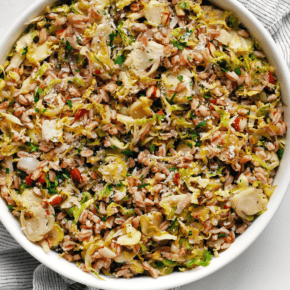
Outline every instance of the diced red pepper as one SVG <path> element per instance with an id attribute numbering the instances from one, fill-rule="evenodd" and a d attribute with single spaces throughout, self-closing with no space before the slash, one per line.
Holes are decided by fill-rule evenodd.
<path id="1" fill-rule="evenodd" d="M 49 215 L 50 215 L 50 214 L 49 210 L 46 210 L 46 214 Z"/>
<path id="2" fill-rule="evenodd" d="M 240 124 L 241 117 L 237 117 L 233 123 L 232 125 L 236 131 L 240 131 L 239 122 Z"/>
<path id="3" fill-rule="evenodd" d="M 275 84 L 275 79 L 271 72 L 268 72 L 269 79 L 269 83 L 274 84 Z"/>
<path id="4" fill-rule="evenodd" d="M 31 186 L 33 182 L 32 178 L 31 180 L 31 175 L 33 174 L 31 174 L 27 176 L 26 175 L 25 182 L 27 186 Z"/>
<path id="5" fill-rule="evenodd" d="M 57 31 L 56 34 L 58 36 L 59 36 L 64 33 L 66 29 L 61 29 Z"/>
<path id="6" fill-rule="evenodd" d="M 42 174 L 38 179 L 37 181 L 42 184 L 44 184 L 46 182 L 46 178 L 45 173 L 42 173 Z"/>
<path id="7" fill-rule="evenodd" d="M 179 180 L 180 174 L 178 173 L 176 173 L 174 179 L 174 183 L 177 187 L 179 183 Z"/>
<path id="8" fill-rule="evenodd" d="M 161 110 L 160 110 L 156 113 L 159 115 L 164 115 L 164 112 Z"/>
<path id="9" fill-rule="evenodd" d="M 100 75 L 101 73 L 101 71 L 97 69 L 94 71 L 96 75 Z"/>
<path id="10" fill-rule="evenodd" d="M 74 182 L 81 183 L 82 181 L 82 177 L 80 171 L 76 168 L 75 168 L 71 170 L 70 173 L 72 178 Z"/>
<path id="11" fill-rule="evenodd" d="M 78 109 L 75 115 L 75 120 L 78 120 L 82 117 L 87 113 L 87 110 L 85 109 Z"/>

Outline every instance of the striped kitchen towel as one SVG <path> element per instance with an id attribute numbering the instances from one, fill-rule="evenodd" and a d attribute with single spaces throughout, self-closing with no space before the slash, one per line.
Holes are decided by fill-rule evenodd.
<path id="1" fill-rule="evenodd" d="M 3 290 L 60 290 L 66 289 L 75 290 L 93 290 L 93 288 L 74 282 L 63 277 L 42 265 L 25 251 L 21 247 L 10 235 L 0 222 L 0 289 Z M 247 9 L 254 13 L 264 26 L 270 32 L 277 44 L 282 49 L 286 62 L 290 65 L 290 0 L 239 0 Z M 175 290 L 180 289 L 175 287 Z"/>

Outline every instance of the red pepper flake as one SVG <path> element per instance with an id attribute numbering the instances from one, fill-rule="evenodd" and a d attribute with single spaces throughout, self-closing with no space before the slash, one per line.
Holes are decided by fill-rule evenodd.
<path id="1" fill-rule="evenodd" d="M 78 109 L 75 115 L 75 121 L 78 120 L 86 114 L 87 110 L 85 109 Z"/>
<path id="2" fill-rule="evenodd" d="M 46 182 L 46 178 L 45 173 L 42 173 L 42 174 L 38 179 L 37 181 L 42 184 L 44 184 Z"/>
<path id="3" fill-rule="evenodd" d="M 75 168 L 71 170 L 70 173 L 72 178 L 74 182 L 81 183 L 82 181 L 82 177 L 80 171 L 76 168 Z"/>
<path id="4" fill-rule="evenodd" d="M 179 183 L 179 180 L 180 174 L 178 173 L 176 173 L 174 179 L 174 183 L 177 187 Z"/>
<path id="5" fill-rule="evenodd" d="M 32 174 L 31 174 L 27 176 L 26 175 L 25 182 L 27 186 L 31 186 L 33 182 L 33 180 L 31 178 Z"/>

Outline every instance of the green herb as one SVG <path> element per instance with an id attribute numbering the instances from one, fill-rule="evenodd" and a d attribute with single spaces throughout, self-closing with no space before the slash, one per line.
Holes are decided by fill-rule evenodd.
<path id="1" fill-rule="evenodd" d="M 221 149 L 221 146 L 218 145 L 217 148 L 220 149 Z"/>
<path id="2" fill-rule="evenodd" d="M 111 46 L 113 46 L 113 42 L 116 35 L 117 37 L 117 34 L 113 32 L 109 34 L 110 41 L 109 46 L 113 47 Z"/>
<path id="3" fill-rule="evenodd" d="M 149 59 L 149 61 L 153 61 L 153 59 Z"/>
<path id="4" fill-rule="evenodd" d="M 234 71 L 239 77 L 241 74 L 241 70 L 238 66 Z"/>
<path id="5" fill-rule="evenodd" d="M 192 139 L 195 140 L 196 140 L 197 136 L 197 134 L 198 133 L 194 132 L 192 134 Z"/>
<path id="6" fill-rule="evenodd" d="M 187 97 L 188 100 L 193 100 L 193 97 L 189 97 L 191 96 Z"/>
<path id="7" fill-rule="evenodd" d="M 105 217 L 101 217 L 101 220 L 105 222 L 106 222 L 106 218 Z"/>
<path id="8" fill-rule="evenodd" d="M 118 181 L 120 182 L 116 185 L 119 187 L 123 186 L 125 185 L 121 182 L 123 181 Z"/>
<path id="9" fill-rule="evenodd" d="M 115 61 L 116 64 L 122 65 L 125 61 L 125 57 L 122 55 L 118 55 Z"/>
<path id="10" fill-rule="evenodd" d="M 8 205 L 8 208 L 11 212 L 12 208 L 13 210 L 12 205 Z"/>
<path id="11" fill-rule="evenodd" d="M 204 95 L 204 98 L 210 98 L 212 96 L 208 95 Z"/>
<path id="12" fill-rule="evenodd" d="M 66 46 L 69 51 L 73 51 L 73 47 L 71 45 L 69 41 L 66 41 Z"/>
<path id="13" fill-rule="evenodd" d="M 127 156 L 133 156 L 133 152 L 128 150 L 123 150 L 125 151 L 121 151 L 121 153 Z"/>
<path id="14" fill-rule="evenodd" d="M 186 145 L 188 145 L 192 150 L 192 144 L 190 143 L 186 143 Z"/>
<path id="15" fill-rule="evenodd" d="M 34 102 L 37 103 L 39 100 L 39 95 L 43 93 L 43 92 L 41 88 L 38 88 L 34 98 Z"/>
<path id="16" fill-rule="evenodd" d="M 8 174 L 9 174 L 9 170 L 10 172 L 9 168 L 5 168 L 5 173 Z"/>
<path id="17" fill-rule="evenodd" d="M 27 54 L 28 50 L 28 46 L 26 46 L 23 48 L 23 52 L 22 50 L 21 55 L 23 55 Z"/>
<path id="18" fill-rule="evenodd" d="M 62 220 L 66 223 L 67 223 L 67 219 L 65 218 Z"/>
<path id="19" fill-rule="evenodd" d="M 174 167 L 168 169 L 171 171 L 174 171 L 179 169 L 175 167 Z"/>
<path id="20" fill-rule="evenodd" d="M 228 235 L 227 234 L 223 234 L 219 233 L 218 236 L 221 237 L 227 237 Z"/>
<path id="21" fill-rule="evenodd" d="M 177 92 L 174 92 L 174 93 L 171 99 L 170 98 L 170 103 L 174 102 L 173 101 L 173 100 L 177 94 Z"/>
<path id="22" fill-rule="evenodd" d="M 184 76 L 181 75 L 177 76 L 177 79 L 180 81 L 184 80 L 183 79 L 183 77 Z"/>
<path id="23" fill-rule="evenodd" d="M 153 153 L 155 150 L 155 146 L 152 142 L 150 146 L 150 151 Z"/>
<path id="24" fill-rule="evenodd" d="M 279 160 L 281 160 L 284 152 L 284 150 L 285 149 L 281 148 L 277 151 L 277 153 Z"/>
<path id="25" fill-rule="evenodd" d="M 34 145 L 30 142 L 25 143 L 30 147 L 31 154 L 33 152 L 38 152 L 38 150 L 39 146 L 35 145 Z"/>
<path id="26" fill-rule="evenodd" d="M 201 142 L 199 140 L 198 143 L 197 141 L 195 145 L 198 147 L 202 146 L 201 145 Z"/>
<path id="27" fill-rule="evenodd" d="M 192 231 L 189 231 L 189 236 L 192 236 Z"/>
<path id="28" fill-rule="evenodd" d="M 113 149 L 116 149 L 117 147 L 115 145 L 111 145 L 112 150 Z"/>
<path id="29" fill-rule="evenodd" d="M 175 48 L 176 46 L 179 50 L 183 50 L 186 46 L 186 42 L 182 42 L 175 40 L 171 41 L 171 43 L 172 43 Z"/>
<path id="30" fill-rule="evenodd" d="M 81 71 L 78 69 L 74 70 L 79 73 Z"/>
<path id="31" fill-rule="evenodd" d="M 80 46 L 82 43 L 81 44 L 82 41 L 77 35 L 76 40 L 77 38 L 77 42 Z"/>
<path id="32" fill-rule="evenodd" d="M 104 10 L 103 9 L 103 14 L 106 15 L 107 15 L 106 11 Z"/>
<path id="33" fill-rule="evenodd" d="M 250 54 L 249 57 L 253 60 L 257 59 L 256 58 L 254 54 Z"/>
<path id="34" fill-rule="evenodd" d="M 48 192 L 51 194 L 55 194 L 58 192 L 53 188 L 48 188 Z"/>
<path id="35" fill-rule="evenodd" d="M 68 100 L 68 104 L 71 109 L 73 105 L 72 106 L 72 101 L 70 100 Z"/>
<path id="36" fill-rule="evenodd" d="M 47 111 L 47 109 L 43 109 L 42 112 L 43 113 Z"/>
<path id="37" fill-rule="evenodd" d="M 142 184 L 138 186 L 139 189 L 143 188 L 151 184 L 149 183 L 144 183 L 146 184 Z"/>
<path id="38" fill-rule="evenodd" d="M 230 68 L 230 67 L 226 60 L 224 59 L 220 60 L 222 61 L 217 61 L 217 63 L 220 67 L 222 71 L 227 72 Z"/>
<path id="39" fill-rule="evenodd" d="M 35 108 L 35 112 L 38 113 L 39 113 L 39 108 Z"/>
<path id="40" fill-rule="evenodd" d="M 206 120 L 204 120 L 200 122 L 196 125 L 196 128 L 200 128 L 201 127 L 206 126 L 207 122 L 206 124 Z"/>

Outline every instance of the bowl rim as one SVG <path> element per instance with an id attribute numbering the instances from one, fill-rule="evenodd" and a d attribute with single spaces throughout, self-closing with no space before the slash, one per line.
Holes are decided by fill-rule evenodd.
<path id="1" fill-rule="evenodd" d="M 80 283 L 90 286 L 104 289 L 119 290 L 137 289 L 144 290 L 148 289 L 157 290 L 166 289 L 181 286 L 201 279 L 217 271 L 235 259 L 249 247 L 258 237 L 273 217 L 275 213 L 278 209 L 285 195 L 290 181 L 287 177 L 286 173 L 290 171 L 290 162 L 286 163 L 289 156 L 290 158 L 290 140 L 287 140 L 283 158 L 278 172 L 281 180 L 269 203 L 271 207 L 251 225 L 244 234 L 239 237 L 228 250 L 222 253 L 220 258 L 214 259 L 210 265 L 204 268 L 200 268 L 185 272 L 175 272 L 167 276 L 162 276 L 155 280 L 150 277 L 136 277 L 129 280 L 123 278 L 119 279 L 109 277 L 105 277 L 105 281 L 98 280 L 92 275 L 83 272 L 73 264 L 61 258 L 56 264 L 57 253 L 53 252 L 47 254 L 37 245 L 29 241 L 24 235 L 20 228 L 20 224 L 9 211 L 4 201 L 0 197 L 0 220 L 11 235 L 24 249 L 36 259 L 54 271 L 68 278 Z M 209 0 L 215 5 L 223 9 L 230 10 L 236 13 L 254 37 L 259 40 L 271 64 L 274 65 L 277 76 L 282 85 L 281 88 L 284 102 L 290 104 L 290 82 L 286 82 L 289 77 L 289 71 L 285 60 L 281 51 L 277 46 L 272 37 L 269 33 L 253 14 L 245 8 L 242 4 L 235 0 Z M 27 8 L 8 30 L 0 40 L 0 64 L 4 60 L 10 51 L 12 46 L 24 29 L 24 25 L 29 20 L 38 15 L 44 10 L 45 6 L 56 0 L 38 0 Z M 230 250 L 233 246 L 234 250 Z"/>

